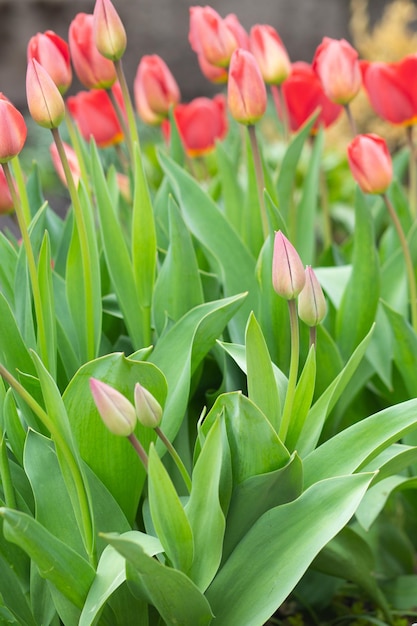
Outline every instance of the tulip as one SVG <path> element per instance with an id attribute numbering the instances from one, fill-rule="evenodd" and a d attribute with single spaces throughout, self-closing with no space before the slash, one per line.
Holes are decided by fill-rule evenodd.
<path id="1" fill-rule="evenodd" d="M 249 125 L 253 124 L 263 116 L 266 110 L 267 102 L 267 96 L 265 84 L 260 71 L 259 67 L 253 54 L 248 51 L 241 49 L 236 49 L 232 56 L 229 70 L 228 89 L 227 99 L 230 113 L 238 122 Z"/>
<path id="2" fill-rule="evenodd" d="M 94 37 L 95 43 L 98 50 L 103 56 L 112 61 L 116 61 L 122 58 L 125 51 L 127 43 L 127 36 L 122 22 L 114 6 L 110 0 L 96 0 L 93 16 Z"/>
<path id="3" fill-rule="evenodd" d="M 204 97 L 200 97 L 193 100 L 187 104 L 179 104 L 174 110 L 174 116 L 184 148 L 189 156 L 193 157 L 200 156 L 209 152 L 215 148 L 215 142 L 224 138 L 227 131 L 227 121 L 225 100 L 223 95 L 218 95 L 211 99 Z M 169 123 L 166 119 L 161 127 L 166 139 L 169 139 Z"/>
<path id="4" fill-rule="evenodd" d="M 25 121 L 22 115 L 4 95 L 0 91 L 0 163 L 6 163 L 21 152 L 27 137 L 27 129 Z"/>
<path id="5" fill-rule="evenodd" d="M 373 134 L 362 134 L 355 137 L 348 146 L 347 150 L 348 160 L 352 175 L 363 192 L 373 194 L 383 194 L 388 188 L 392 180 L 393 174 L 392 160 L 385 140 L 377 135 Z"/>
<path id="6" fill-rule="evenodd" d="M 197 58 L 200 69 L 203 75 L 211 82 L 218 84 L 222 84 L 227 82 L 228 74 L 227 69 L 210 64 L 205 58 L 203 54 L 198 54 Z"/>
<path id="7" fill-rule="evenodd" d="M 177 84 L 172 74 L 163 59 L 157 55 L 145 55 L 141 60 L 138 67 L 134 82 L 134 93 L 137 112 L 144 122 L 150 124 L 159 124 L 168 114 L 171 107 L 177 105 L 180 99 L 180 92 Z"/>
<path id="8" fill-rule="evenodd" d="M 364 87 L 372 107 L 380 117 L 393 124 L 411 125 L 417 122 L 417 87 L 415 78 L 417 71 L 417 55 L 410 55 L 396 63 L 376 63 L 360 62 Z"/>
<path id="9" fill-rule="evenodd" d="M 68 44 L 54 32 L 49 30 L 44 33 L 38 33 L 29 40 L 27 51 L 27 55 L 28 61 L 35 59 L 39 64 L 43 66 L 58 88 L 61 94 L 64 94 L 70 86 L 72 81 L 72 73 L 70 61 L 70 56 Z"/>
<path id="10" fill-rule="evenodd" d="M 14 208 L 14 204 L 7 181 L 4 171 L 2 167 L 0 167 L 0 215 L 4 215 L 13 212 Z M 15 189 L 16 193 L 18 193 L 16 185 L 15 184 Z"/>
<path id="11" fill-rule="evenodd" d="M 233 13 L 227 15 L 224 19 L 224 23 L 234 36 L 237 42 L 237 47 L 242 48 L 246 50 L 250 50 L 250 45 L 249 36 L 247 32 L 244 28 L 235 14 Z"/>
<path id="12" fill-rule="evenodd" d="M 287 52 L 281 39 L 276 31 L 272 26 L 266 25 L 255 25 L 250 32 L 250 49 L 254 56 L 258 64 L 264 80 L 267 84 L 274 84 L 279 85 L 289 76 L 291 69 L 291 63 Z"/>
<path id="13" fill-rule="evenodd" d="M 114 434 L 120 436 L 128 437 L 132 434 L 135 428 L 137 420 L 135 409 L 133 405 L 118 391 L 109 385 L 94 378 L 90 378 L 90 387 L 94 402 L 101 417 L 108 430 Z"/>
<path id="14" fill-rule="evenodd" d="M 202 54 L 209 63 L 216 66 L 228 67 L 233 51 L 237 48 L 238 44 L 236 37 L 224 22 L 218 13 L 211 7 L 192 6 L 190 9 L 190 20 L 189 41 L 192 48 L 197 54 Z"/>
<path id="15" fill-rule="evenodd" d="M 313 126 L 311 132 L 314 134 L 320 126 L 327 127 L 335 121 L 343 111 L 343 107 L 330 101 L 325 94 L 321 82 L 310 65 L 304 62 L 297 62 L 292 65 L 291 75 L 282 83 L 282 90 L 288 114 L 290 128 L 294 132 L 298 131 L 301 126 L 308 120 L 315 111 L 319 110 L 319 113 Z M 273 86 L 272 91 L 275 104 L 279 114 L 281 110 L 277 89 Z"/>
<path id="16" fill-rule="evenodd" d="M 65 104 L 61 94 L 58 88 L 43 66 L 38 63 L 34 58 L 28 62 L 26 80 L 26 92 L 29 111 L 34 121 L 41 126 L 50 129 L 57 128 L 63 120 L 65 116 Z"/>
<path id="17" fill-rule="evenodd" d="M 103 90 L 92 90 L 87 92 L 83 91 L 67 99 L 67 106 L 71 117 L 75 120 L 84 139 L 88 142 L 92 136 L 99 147 L 105 147 L 119 143 L 123 141 L 123 132 L 107 91 Z M 117 83 L 112 90 L 121 106 L 122 102 L 120 88 Z"/>
<path id="18" fill-rule="evenodd" d="M 324 37 L 322 42 L 318 47 L 315 53 L 312 65 L 314 70 L 318 75 L 322 83 L 324 91 L 328 98 L 333 102 L 338 104 L 347 105 L 357 94 L 361 86 L 362 80 L 357 51 L 344 39 L 340 40 L 332 39 L 328 37 Z"/>
<path id="19" fill-rule="evenodd" d="M 309 326 L 313 327 L 318 325 L 324 318 L 327 310 L 326 301 L 320 284 L 311 266 L 307 266 L 305 273 L 306 280 L 305 285 L 298 297 L 298 314 L 301 320 Z"/>
<path id="20" fill-rule="evenodd" d="M 63 145 L 75 186 L 77 187 L 81 176 L 81 171 L 78 159 L 75 150 L 68 144 L 63 141 Z M 49 148 L 52 161 L 58 176 L 65 187 L 67 183 L 66 177 L 56 144 L 52 143 Z"/>
<path id="21" fill-rule="evenodd" d="M 149 428 L 154 428 L 158 427 L 161 421 L 163 412 L 161 406 L 154 396 L 145 388 L 140 383 L 136 383 L 134 391 L 134 398 L 137 418 L 142 425 Z"/>
<path id="22" fill-rule="evenodd" d="M 95 44 L 94 37 L 94 19 L 93 15 L 82 13 L 78 13 L 70 25 L 69 32 L 69 46 L 73 65 L 76 73 L 80 81 L 86 88 L 90 89 L 109 88 L 115 83 L 117 78 L 114 63 L 100 54 Z"/>
<path id="23" fill-rule="evenodd" d="M 291 242 L 285 237 L 280 230 L 275 233 L 273 257 L 272 276 L 273 287 L 276 293 L 287 300 L 291 300 L 295 299 L 304 287 L 306 280 L 304 267 L 298 254 Z"/>

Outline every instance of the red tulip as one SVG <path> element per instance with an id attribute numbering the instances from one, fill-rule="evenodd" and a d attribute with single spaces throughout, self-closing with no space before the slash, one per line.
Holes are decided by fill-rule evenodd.
<path id="1" fill-rule="evenodd" d="M 10 191 L 4 171 L 2 167 L 0 167 L 0 215 L 4 215 L 13 212 L 14 208 L 14 204 L 11 195 Z M 16 194 L 17 193 L 17 189 L 15 185 Z"/>
<path id="2" fill-rule="evenodd" d="M 282 83 L 282 89 L 288 113 L 290 127 L 293 132 L 297 131 L 318 108 L 320 111 L 312 129 L 312 133 L 315 133 L 320 125 L 326 127 L 333 123 L 339 116 L 343 110 L 342 106 L 334 103 L 329 100 L 325 94 L 321 82 L 310 65 L 304 62 L 297 62 L 292 65 L 291 75 Z M 280 113 L 280 104 L 277 90 L 273 86 L 272 91 L 278 112 Z"/>
<path id="3" fill-rule="evenodd" d="M 267 102 L 266 88 L 259 67 L 253 54 L 248 51 L 241 49 L 237 49 L 232 56 L 229 70 L 228 89 L 228 104 L 230 113 L 238 122 L 246 124 L 253 124 L 263 116 L 266 110 Z"/>
<path id="4" fill-rule="evenodd" d="M 29 40 L 27 51 L 27 56 L 28 60 L 35 59 L 39 64 L 43 66 L 57 86 L 61 94 L 65 93 L 71 84 L 72 80 L 72 73 L 70 61 L 70 56 L 68 44 L 53 31 L 49 30 L 44 33 L 38 33 Z"/>
<path id="5" fill-rule="evenodd" d="M 200 97 L 193 100 L 187 104 L 179 104 L 174 110 L 174 117 L 185 149 L 188 155 L 193 157 L 202 155 L 211 151 L 215 148 L 215 142 L 224 138 L 227 131 L 227 121 L 225 100 L 223 95 L 218 95 L 211 99 L 204 97 Z M 166 138 L 169 139 L 169 123 L 167 120 L 163 122 L 162 129 Z"/>
<path id="6" fill-rule="evenodd" d="M 417 55 L 410 55 L 396 63 L 379 63 L 361 62 L 360 66 L 362 72 L 363 84 L 372 107 L 379 116 L 391 123 L 409 125 L 414 124 L 417 120 L 417 85 L 416 81 L 417 69 Z"/>
<path id="7" fill-rule="evenodd" d="M 22 115 L 4 95 L 0 91 L 0 163 L 5 163 L 20 153 L 26 140 L 27 132 L 26 124 Z"/>
<path id="8" fill-rule="evenodd" d="M 362 80 L 357 51 L 344 39 L 340 40 L 332 39 L 328 37 L 324 37 L 322 42 L 318 47 L 315 53 L 312 65 L 314 70 L 318 75 L 322 83 L 324 91 L 329 99 L 333 102 L 344 105 L 349 103 L 357 94 L 361 86 Z"/>
<path id="9" fill-rule="evenodd" d="M 50 129 L 57 128 L 63 120 L 65 116 L 65 104 L 61 94 L 58 88 L 43 66 L 40 65 L 34 58 L 28 61 L 26 80 L 26 92 L 29 111 L 34 121 L 41 126 Z"/>
<path id="10" fill-rule="evenodd" d="M 125 51 L 127 43 L 127 36 L 122 22 L 111 0 L 96 0 L 93 25 L 94 31 L 94 41 L 99 52 L 105 57 L 113 61 L 120 60 Z"/>
<path id="11" fill-rule="evenodd" d="M 115 83 L 117 78 L 115 68 L 113 62 L 103 56 L 98 50 L 95 44 L 93 28 L 94 24 L 94 19 L 93 15 L 82 13 L 78 13 L 70 25 L 69 32 L 69 44 L 72 62 L 76 73 L 81 83 L 88 89 L 97 89 L 101 88 L 106 89 L 110 87 Z"/>
<path id="12" fill-rule="evenodd" d="M 105 147 L 119 143 L 124 140 L 123 132 L 109 96 L 105 90 L 93 90 L 89 91 L 81 91 L 76 95 L 67 99 L 67 104 L 69 112 L 77 123 L 81 133 L 85 140 L 89 141 L 92 136 L 99 147 Z M 117 83 L 112 90 L 122 108 L 122 100 L 120 88 Z"/>
<path id="13" fill-rule="evenodd" d="M 170 108 L 178 103 L 180 99 L 180 92 L 177 84 L 172 74 L 163 59 L 157 55 L 145 55 L 141 60 L 139 64 L 134 82 L 134 91 L 136 107 L 138 114 L 145 123 L 152 124 L 159 124 L 168 115 Z"/>
<path id="14" fill-rule="evenodd" d="M 238 44 L 236 37 L 227 26 L 224 21 L 214 9 L 208 6 L 203 7 L 199 6 L 192 6 L 190 9 L 190 20 L 189 41 L 193 50 L 198 54 L 202 54 L 209 63 L 216 66 L 227 67 L 229 63 L 233 51 L 237 48 Z"/>
<path id="15" fill-rule="evenodd" d="M 291 69 L 291 63 L 285 47 L 281 39 L 276 31 L 272 26 L 266 25 L 255 25 L 250 32 L 250 49 L 254 56 L 259 66 L 262 75 L 265 82 L 269 84 L 280 84 L 289 76 Z"/>
<path id="16" fill-rule="evenodd" d="M 377 135 L 373 134 L 365 134 L 361 135 L 357 135 L 348 146 L 347 151 L 349 165 L 354 178 L 363 192 L 373 194 L 380 194 L 385 192 L 391 183 L 393 175 L 392 160 L 385 140 Z"/>

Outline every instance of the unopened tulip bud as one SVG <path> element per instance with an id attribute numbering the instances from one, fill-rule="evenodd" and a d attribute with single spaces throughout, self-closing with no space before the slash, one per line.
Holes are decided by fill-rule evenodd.
<path id="1" fill-rule="evenodd" d="M 25 142 L 27 134 L 27 127 L 23 116 L 4 95 L 0 92 L 0 163 L 6 163 L 21 152 Z"/>
<path id="2" fill-rule="evenodd" d="M 69 47 L 67 43 L 53 31 L 49 30 L 43 33 L 39 33 L 30 39 L 27 48 L 27 55 L 28 61 L 34 58 L 38 63 L 44 67 L 57 86 L 61 94 L 64 94 L 70 86 L 72 81 L 72 73 L 70 59 Z"/>
<path id="3" fill-rule="evenodd" d="M 266 25 L 255 25 L 250 32 L 250 49 L 255 57 L 260 69 L 263 78 L 266 83 L 280 85 L 289 75 L 291 71 L 291 63 L 285 47 L 281 39 L 276 31 L 272 26 Z"/>
<path id="4" fill-rule="evenodd" d="M 198 55 L 202 54 L 210 64 L 222 67 L 227 67 L 233 52 L 237 48 L 238 43 L 234 34 L 216 11 L 211 6 L 192 6 L 190 9 L 190 22 L 189 41 L 192 48 Z"/>
<path id="5" fill-rule="evenodd" d="M 329 99 L 333 102 L 344 105 L 348 104 L 357 94 L 362 84 L 362 78 L 357 51 L 344 39 L 340 40 L 324 37 L 322 42 L 318 47 L 315 54 L 312 65 L 314 70 L 319 77 L 322 83 L 324 91 Z"/>
<path id="6" fill-rule="evenodd" d="M 306 281 L 304 287 L 300 293 L 298 299 L 298 314 L 301 320 L 309 326 L 316 326 L 325 318 L 327 307 L 323 292 L 320 284 L 311 266 L 307 266 L 305 272 Z"/>
<path id="7" fill-rule="evenodd" d="M 285 237 L 281 231 L 277 231 L 275 234 L 272 273 L 272 277 L 273 287 L 277 294 L 288 300 L 295 299 L 304 287 L 306 279 L 305 274 L 304 267 L 298 254 L 291 242 Z"/>
<path id="8" fill-rule="evenodd" d="M 26 90 L 28 106 L 31 116 L 36 123 L 43 127 L 52 129 L 59 127 L 65 116 L 65 104 L 61 94 L 57 86 L 47 72 L 35 59 L 31 59 L 28 63 L 26 81 Z"/>
<path id="9" fill-rule="evenodd" d="M 136 383 L 134 393 L 136 412 L 137 417 L 140 423 L 145 427 L 154 428 L 158 427 L 161 421 L 163 412 L 161 406 L 154 396 L 145 388 L 140 383 Z"/>
<path id="10" fill-rule="evenodd" d="M 109 385 L 94 378 L 90 378 L 90 387 L 95 404 L 102 419 L 109 431 L 116 435 L 127 437 L 132 434 L 135 428 L 137 420 L 135 409 L 125 396 Z"/>
<path id="11" fill-rule="evenodd" d="M 139 63 L 134 82 L 134 92 L 136 108 L 139 115 L 144 122 L 150 124 L 159 124 L 168 116 L 170 108 L 178 104 L 180 97 L 180 91 L 178 85 L 164 60 L 158 55 L 144 55 Z"/>
<path id="12" fill-rule="evenodd" d="M 392 160 L 385 140 L 376 134 L 362 134 L 355 137 L 348 146 L 347 150 L 348 160 L 352 175 L 363 192 L 373 194 L 381 194 L 385 192 L 391 183 L 393 175 L 393 171 Z"/>
<path id="13" fill-rule="evenodd" d="M 267 101 L 266 87 L 256 60 L 251 52 L 241 49 L 236 49 L 232 56 L 229 69 L 228 90 L 227 97 L 229 110 L 233 118 L 239 122 L 248 125 L 252 125 L 262 117 L 266 111 Z"/>
<path id="14" fill-rule="evenodd" d="M 114 6 L 110 0 L 96 0 L 94 11 L 94 37 L 96 46 L 98 50 L 103 56 L 112 61 L 120 60 L 126 50 L 127 40 L 126 31 L 120 18 Z"/>

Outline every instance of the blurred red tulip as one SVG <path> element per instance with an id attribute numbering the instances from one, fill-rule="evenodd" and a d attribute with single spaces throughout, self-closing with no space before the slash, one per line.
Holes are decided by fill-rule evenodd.
<path id="1" fill-rule="evenodd" d="M 344 39 L 338 40 L 327 37 L 324 37 L 322 43 L 318 46 L 313 59 L 312 67 L 319 77 L 322 83 L 324 91 L 329 99 L 333 102 L 344 105 L 349 103 L 357 94 L 362 84 L 362 80 L 357 51 Z"/>
<path id="2" fill-rule="evenodd" d="M 211 7 L 192 6 L 190 9 L 190 20 L 189 41 L 192 48 L 198 55 L 202 54 L 209 64 L 226 68 L 229 64 L 232 53 L 237 48 L 238 44 L 236 37 L 228 27 L 218 13 Z"/>
<path id="3" fill-rule="evenodd" d="M 348 146 L 347 151 L 349 164 L 353 177 L 363 192 L 373 194 L 380 194 L 385 192 L 389 186 L 392 180 L 393 174 L 392 160 L 385 140 L 379 136 L 374 134 L 362 134 L 355 137 Z"/>
<path id="4" fill-rule="evenodd" d="M 228 88 L 228 92 L 227 97 L 229 110 L 233 118 L 239 122 L 248 125 L 253 124 L 263 116 L 266 110 L 267 102 L 267 96 L 265 84 L 258 65 L 255 58 L 251 52 L 239 48 L 233 53 L 229 69 Z"/>
<path id="5" fill-rule="evenodd" d="M 70 61 L 69 45 L 53 31 L 49 30 L 43 33 L 38 33 L 30 39 L 27 48 L 27 56 L 28 60 L 35 59 L 40 65 L 44 67 L 58 88 L 61 94 L 65 93 L 71 84 L 72 80 L 72 71 Z"/>
<path id="6" fill-rule="evenodd" d="M 329 127 L 339 116 L 343 110 L 342 106 L 334 103 L 329 100 L 325 94 L 321 83 L 318 77 L 309 64 L 304 62 L 297 62 L 292 64 L 291 75 L 282 83 L 282 90 L 288 113 L 289 122 L 291 130 L 295 133 L 306 122 L 315 111 L 319 109 L 320 112 L 312 128 L 312 133 L 315 133 L 320 126 Z M 274 99 L 279 115 L 281 115 L 281 108 L 277 88 L 273 87 L 272 91 Z"/>
<path id="7" fill-rule="evenodd" d="M 0 167 L 0 215 L 7 214 L 13 212 L 14 208 L 14 204 L 11 195 L 4 171 L 2 167 Z M 15 185 L 16 193 L 17 189 Z"/>
<path id="8" fill-rule="evenodd" d="M 250 49 L 254 56 L 259 66 L 262 75 L 265 82 L 269 84 L 281 84 L 289 75 L 291 71 L 291 63 L 285 47 L 281 39 L 276 31 L 272 26 L 266 25 L 254 25 L 250 32 Z"/>
<path id="9" fill-rule="evenodd" d="M 364 61 L 360 63 L 364 87 L 372 107 L 379 116 L 389 122 L 395 124 L 411 125 L 417 122 L 417 84 L 416 80 L 417 70 L 417 55 L 410 55 L 396 63 L 368 62 Z"/>
<path id="10" fill-rule="evenodd" d="M 202 155 L 212 151 L 215 147 L 215 142 L 224 138 L 227 131 L 227 120 L 225 99 L 223 95 L 218 95 L 211 99 L 204 97 L 200 97 L 193 100 L 187 104 L 179 104 L 174 110 L 174 117 L 185 149 L 188 155 L 193 157 Z M 163 132 L 167 140 L 169 139 L 170 127 L 168 120 L 165 120 L 162 125 Z"/>
<path id="11" fill-rule="evenodd" d="M 27 132 L 26 124 L 23 116 L 5 96 L 0 91 L 0 163 L 5 163 L 20 153 L 26 140 Z"/>
<path id="12" fill-rule="evenodd" d="M 99 147 L 105 147 L 122 142 L 124 138 L 123 132 L 109 96 L 105 90 L 92 90 L 90 91 L 81 91 L 78 94 L 67 99 L 67 106 L 70 114 L 76 122 L 84 139 L 88 142 L 92 136 Z M 121 108 L 123 105 L 120 87 L 117 83 L 112 90 Z"/>
<path id="13" fill-rule="evenodd" d="M 141 60 L 138 66 L 134 82 L 134 93 L 137 112 L 144 122 L 150 124 L 160 124 L 164 118 L 168 115 L 170 108 L 178 103 L 180 99 L 180 90 L 172 74 L 163 59 L 157 55 L 145 55 Z"/>
<path id="14" fill-rule="evenodd" d="M 96 46 L 94 38 L 94 19 L 93 15 L 82 13 L 78 13 L 71 23 L 69 30 L 69 45 L 73 66 L 80 82 L 88 89 L 97 89 L 101 88 L 106 89 L 110 87 L 115 83 L 117 78 L 114 63 L 100 54 Z"/>

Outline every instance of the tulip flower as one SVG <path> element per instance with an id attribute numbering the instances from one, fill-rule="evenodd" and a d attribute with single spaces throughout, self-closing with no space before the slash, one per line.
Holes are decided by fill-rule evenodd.
<path id="1" fill-rule="evenodd" d="M 43 33 L 38 33 L 30 39 L 27 48 L 27 55 L 28 61 L 35 59 L 39 64 L 43 66 L 58 88 L 61 94 L 64 94 L 70 86 L 72 81 L 72 72 L 70 58 L 69 48 L 67 43 L 53 31 L 49 30 Z"/>
<path id="2" fill-rule="evenodd" d="M 318 47 L 315 53 L 312 65 L 314 70 L 320 78 L 325 93 L 330 100 L 338 104 L 347 105 L 357 94 L 362 84 L 362 80 L 357 51 L 344 39 L 340 40 L 324 37 L 322 42 Z"/>
<path id="3" fill-rule="evenodd" d="M 246 50 L 250 50 L 250 45 L 249 36 L 247 32 L 244 28 L 235 14 L 233 13 L 227 15 L 224 19 L 224 23 L 234 36 L 237 42 L 237 47 L 242 48 Z"/>
<path id="4" fill-rule="evenodd" d="M 236 49 L 232 56 L 229 69 L 228 90 L 227 98 L 230 113 L 238 122 L 249 125 L 252 125 L 262 117 L 266 111 L 267 101 L 266 87 L 256 60 L 251 52 L 241 49 Z"/>
<path id="5" fill-rule="evenodd" d="M 285 47 L 281 39 L 276 31 L 272 26 L 266 25 L 254 25 L 250 32 L 250 49 L 254 56 L 257 62 L 264 80 L 268 84 L 273 84 L 280 85 L 289 75 L 291 71 L 291 63 Z"/>
<path id="6" fill-rule="evenodd" d="M 94 38 L 97 49 L 103 56 L 112 61 L 116 61 L 122 58 L 125 51 L 127 43 L 127 36 L 122 22 L 114 6 L 110 0 L 96 0 L 93 16 L 94 16 L 93 26 L 94 30 Z"/>
<path id="7" fill-rule="evenodd" d="M 180 99 L 180 93 L 179 88 L 172 74 L 163 59 L 157 55 L 145 55 L 140 62 L 136 74 L 134 82 L 134 93 L 137 112 L 144 122 L 150 124 L 159 124 L 168 114 L 171 107 L 177 105 Z"/>
<path id="8" fill-rule="evenodd" d="M 76 188 L 81 177 L 81 172 L 79 162 L 73 147 L 63 141 L 63 145 L 65 152 Z M 49 148 L 52 161 L 57 174 L 64 186 L 67 186 L 67 182 L 61 159 L 60 159 L 57 147 L 55 143 L 52 143 Z"/>
<path id="9" fill-rule="evenodd" d="M 215 148 L 215 142 L 224 138 L 228 128 L 227 121 L 225 100 L 223 95 L 218 95 L 211 99 L 204 97 L 200 97 L 193 100 L 187 104 L 179 104 L 174 110 L 174 116 L 184 148 L 189 156 L 193 157 L 200 156 L 209 152 Z M 166 119 L 162 126 L 162 130 L 167 140 L 169 139 L 169 123 Z"/>
<path id="10" fill-rule="evenodd" d="M 105 147 L 119 143 L 123 141 L 123 132 L 109 96 L 105 90 L 92 90 L 90 91 L 82 91 L 75 95 L 67 99 L 67 106 L 71 117 L 75 120 L 84 139 L 88 142 L 92 136 L 99 147 Z M 115 96 L 122 107 L 122 101 L 120 89 L 117 84 L 112 89 Z"/>
<path id="11" fill-rule="evenodd" d="M 309 64 L 304 62 L 297 62 L 292 64 L 292 68 L 290 76 L 286 79 L 282 85 L 282 90 L 287 109 L 290 127 L 293 132 L 298 131 L 301 126 L 308 120 L 315 111 L 319 110 L 319 114 L 312 128 L 311 132 L 314 134 L 320 126 L 327 127 L 331 125 L 340 115 L 343 111 L 343 107 L 330 101 L 325 94 L 321 83 L 318 77 Z M 273 86 L 272 93 L 276 107 L 279 114 L 281 109 L 277 89 Z"/>
<path id="12" fill-rule="evenodd" d="M 236 37 L 228 27 L 218 13 L 211 7 L 192 6 L 190 9 L 190 20 L 189 41 L 192 48 L 198 55 L 202 54 L 209 64 L 226 68 L 229 64 L 233 51 L 237 48 L 238 44 Z"/>
<path id="13" fill-rule="evenodd" d="M 21 152 L 27 137 L 27 129 L 25 121 L 22 115 L 6 97 L 0 91 L 0 163 L 6 163 Z"/>
<path id="14" fill-rule="evenodd" d="M 131 402 L 117 390 L 105 383 L 94 378 L 90 378 L 90 387 L 94 402 L 101 417 L 108 430 L 114 434 L 120 436 L 128 437 L 132 434 L 135 428 L 137 420 L 135 409 Z"/>
<path id="15" fill-rule="evenodd" d="M 115 83 L 117 78 L 114 63 L 100 54 L 95 44 L 94 35 L 94 19 L 93 15 L 82 13 L 78 13 L 70 25 L 69 32 L 69 46 L 73 65 L 76 73 L 81 83 L 88 89 L 106 89 L 111 87 Z"/>
<path id="16" fill-rule="evenodd" d="M 298 314 L 300 319 L 309 326 L 313 327 L 318 325 L 325 318 L 327 307 L 323 292 L 320 284 L 311 266 L 307 266 L 305 270 L 305 285 L 298 297 Z"/>
<path id="17" fill-rule="evenodd" d="M 273 287 L 277 294 L 286 299 L 291 300 L 295 299 L 304 287 L 306 280 L 304 267 L 300 258 L 294 247 L 281 231 L 275 232 L 272 273 Z"/>
<path id="18" fill-rule="evenodd" d="M 371 105 L 374 110 L 380 117 L 393 124 L 411 125 L 417 122 L 417 86 L 415 78 L 417 71 L 417 55 L 409 55 L 397 63 L 365 62 L 360 63 L 362 74 L 363 84 Z"/>
<path id="19" fill-rule="evenodd" d="M 363 192 L 373 194 L 383 194 L 388 188 L 392 180 L 393 174 L 392 160 L 385 140 L 377 135 L 373 134 L 362 134 L 355 137 L 348 146 L 347 150 L 348 160 L 352 175 Z"/>
<path id="20" fill-rule="evenodd" d="M 7 181 L 4 171 L 2 167 L 0 167 L 0 215 L 4 215 L 13 212 L 14 208 L 14 204 Z M 15 189 L 16 193 L 18 193 L 16 184 Z"/>
<path id="21" fill-rule="evenodd" d="M 161 406 L 154 396 L 145 388 L 140 383 L 136 383 L 134 393 L 135 406 L 137 418 L 142 425 L 149 428 L 154 428 L 158 427 L 161 421 L 163 411 Z"/>
<path id="22" fill-rule="evenodd" d="M 41 126 L 50 129 L 57 128 L 61 123 L 65 116 L 65 104 L 61 94 L 58 88 L 43 66 L 40 65 L 34 58 L 28 62 L 26 80 L 26 92 L 29 111 L 34 121 Z"/>

